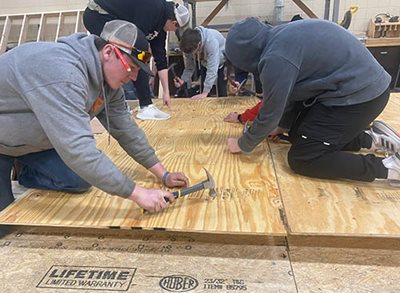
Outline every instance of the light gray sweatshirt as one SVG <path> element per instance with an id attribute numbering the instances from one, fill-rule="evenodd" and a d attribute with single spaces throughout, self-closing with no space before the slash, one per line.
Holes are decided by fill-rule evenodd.
<path id="1" fill-rule="evenodd" d="M 203 92 L 210 92 L 212 87 L 217 79 L 218 74 L 218 70 L 225 62 L 224 49 L 225 51 L 225 39 L 219 31 L 212 29 L 205 28 L 201 26 L 195 28 L 200 31 L 201 35 L 201 41 L 200 48 L 198 52 L 200 56 L 200 61 L 203 66 L 207 68 Z M 185 68 L 181 78 L 190 86 L 191 86 L 192 77 L 195 70 L 195 66 L 194 54 L 185 54 L 184 57 L 185 64 Z"/>
<path id="2" fill-rule="evenodd" d="M 150 168 L 159 161 L 143 132 L 130 117 L 125 105 L 125 99 L 122 89 L 113 90 L 105 84 L 99 53 L 94 44 L 95 36 L 78 33 L 59 39 L 57 43 L 41 42 L 22 45 L 0 56 L 0 154 L 14 157 L 54 148 L 66 164 L 84 180 L 110 194 L 128 197 L 134 189 L 135 183 L 121 172 L 103 152 L 96 148 L 96 142 L 91 131 L 90 120 L 96 116 L 129 155 L 146 168 Z M 107 113 L 109 123 L 108 128 L 105 105 L 109 105 Z"/>

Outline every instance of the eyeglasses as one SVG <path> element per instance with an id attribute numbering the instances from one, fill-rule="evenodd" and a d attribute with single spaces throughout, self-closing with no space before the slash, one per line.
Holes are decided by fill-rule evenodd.
<path id="1" fill-rule="evenodd" d="M 128 63 L 118 48 L 114 46 L 112 46 L 113 49 L 116 54 L 121 61 L 125 69 L 129 72 L 133 71 L 132 70 L 131 66 Z"/>
<path id="2" fill-rule="evenodd" d="M 115 46 L 119 46 L 127 49 L 131 51 L 133 53 L 130 53 L 140 61 L 147 64 L 149 63 L 152 56 L 151 52 L 140 50 L 134 47 L 130 47 L 126 45 L 119 42 L 113 41 L 111 42 L 109 43 Z"/>
<path id="3" fill-rule="evenodd" d="M 132 48 L 132 55 L 135 54 L 134 56 L 140 61 L 146 64 L 148 64 L 150 62 L 152 55 L 151 53 L 147 51 L 143 51 L 136 48 Z"/>

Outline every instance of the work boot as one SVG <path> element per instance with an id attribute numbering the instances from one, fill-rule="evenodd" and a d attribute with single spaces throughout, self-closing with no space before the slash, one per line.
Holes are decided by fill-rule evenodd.
<path id="1" fill-rule="evenodd" d="M 372 139 L 372 143 L 371 150 L 380 152 L 384 152 L 390 155 L 400 151 L 400 134 L 394 129 L 387 124 L 381 121 L 375 120 L 370 129 L 365 131 Z"/>
<path id="2" fill-rule="evenodd" d="M 155 105 L 151 104 L 150 105 L 143 107 L 144 108 L 139 107 L 137 116 L 135 116 L 139 119 L 144 120 L 166 120 L 170 118 L 171 116 L 167 113 L 163 112 L 156 107 Z"/>
<path id="3" fill-rule="evenodd" d="M 388 169 L 388 181 L 391 186 L 400 187 L 400 152 L 396 152 L 395 154 L 387 158 L 382 161 L 383 165 Z"/>

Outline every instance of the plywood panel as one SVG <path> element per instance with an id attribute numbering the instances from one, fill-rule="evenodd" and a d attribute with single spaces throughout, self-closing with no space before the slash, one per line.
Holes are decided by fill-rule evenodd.
<path id="1" fill-rule="evenodd" d="M 276 235 L 286 234 L 280 218 L 281 204 L 273 168 L 267 143 L 263 143 L 251 155 L 234 155 L 229 153 L 225 143 L 229 136 L 239 136 L 243 126 L 223 122 L 223 117 L 229 112 L 235 110 L 241 111 L 256 104 L 257 99 L 235 98 L 220 99 L 190 100 L 185 99 L 173 100 L 172 119 L 160 122 L 150 121 L 138 121 L 139 125 L 145 130 L 160 159 L 169 171 L 184 171 L 194 184 L 206 179 L 202 168 L 206 167 L 215 179 L 218 195 L 216 200 L 210 200 L 205 191 L 195 193 L 187 198 L 179 200 L 164 212 L 154 215 L 142 214 L 138 206 L 131 201 L 108 195 L 96 188 L 85 194 L 70 194 L 58 192 L 34 191 L 0 214 L 0 222 L 10 224 L 93 227 L 121 227 L 125 228 L 138 227 L 149 229 L 158 228 L 183 231 L 201 231 L 231 233 L 254 233 Z M 147 187 L 160 187 L 160 183 L 155 181 L 154 176 L 136 163 L 113 140 L 108 144 L 108 134 L 99 135 L 98 145 L 128 176 Z"/>
<path id="2" fill-rule="evenodd" d="M 273 159 L 277 172 L 277 176 L 289 227 L 288 233 L 295 234 L 353 235 L 364 236 L 381 236 L 400 237 L 400 189 L 389 186 L 385 180 L 377 180 L 372 183 L 367 183 L 339 180 L 324 180 L 300 176 L 292 172 L 288 166 L 286 157 L 289 146 L 271 144 Z M 390 101 L 384 112 L 379 118 L 387 122 L 397 129 L 400 129 L 400 122 L 398 115 L 400 108 L 400 94 L 392 94 Z"/>

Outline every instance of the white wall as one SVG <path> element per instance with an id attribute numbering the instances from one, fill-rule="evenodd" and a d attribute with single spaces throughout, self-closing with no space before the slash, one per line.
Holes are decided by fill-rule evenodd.
<path id="1" fill-rule="evenodd" d="M 339 20 L 342 20 L 345 13 L 351 5 L 359 5 L 359 10 L 355 15 L 349 29 L 356 34 L 365 34 L 367 29 L 369 20 L 379 13 L 387 12 L 393 15 L 400 15 L 400 0 L 341 0 L 339 8 Z M 227 7 L 223 9 L 215 20 L 210 24 L 215 24 L 230 23 L 248 16 L 258 16 L 273 23 L 274 17 L 274 0 L 230 0 Z M 291 0 L 285 0 L 284 15 L 284 21 L 289 21 L 293 15 L 298 14 L 307 19 L 307 15 Z M 321 20 L 324 16 L 325 0 L 302 0 Z M 197 4 L 198 8 L 198 23 L 200 23 L 216 5 L 218 2 L 203 2 Z M 333 4 L 334 0 L 331 0 L 331 7 L 330 11 L 332 16 L 333 8 Z"/>
<path id="2" fill-rule="evenodd" d="M 369 20 L 379 13 L 388 12 L 393 15 L 400 15 L 400 0 L 341 0 L 340 5 L 339 20 L 341 20 L 345 12 L 350 5 L 359 5 L 360 9 L 355 16 L 349 30 L 357 34 L 362 34 L 366 32 Z M 230 0 L 227 7 L 223 8 L 220 13 L 211 24 L 231 23 L 248 16 L 258 16 L 266 20 L 273 21 L 274 9 L 275 0 Z M 71 10 L 84 9 L 88 0 L 0 0 L 0 15 L 9 14 L 18 14 L 48 11 Z M 211 12 L 218 3 L 217 1 L 211 1 L 207 2 L 201 2 L 197 4 L 198 24 Z M 323 18 L 325 4 L 325 0 L 302 0 L 319 18 Z M 306 17 L 304 13 L 290 0 L 285 0 L 284 15 L 284 20 L 288 21 L 295 14 L 300 14 L 304 17 Z M 332 5 L 334 0 L 330 0 Z"/>

